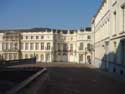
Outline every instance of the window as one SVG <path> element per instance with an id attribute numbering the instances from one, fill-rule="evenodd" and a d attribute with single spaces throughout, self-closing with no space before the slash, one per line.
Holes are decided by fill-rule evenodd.
<path id="1" fill-rule="evenodd" d="M 66 38 L 66 37 L 64 36 L 63 38 L 65 42 Z"/>
<path id="2" fill-rule="evenodd" d="M 50 50 L 50 43 L 47 43 L 47 50 Z"/>
<path id="3" fill-rule="evenodd" d="M 73 51 L 73 44 L 70 44 L 70 50 Z"/>
<path id="4" fill-rule="evenodd" d="M 18 48 L 18 44 L 16 42 L 14 45 L 15 46 L 14 49 L 17 50 Z M 12 46 L 13 44 L 14 43 L 11 44 Z"/>
<path id="5" fill-rule="evenodd" d="M 3 49 L 8 50 L 9 48 L 9 44 L 7 43 L 3 44 L 6 46 L 4 46 L 5 48 Z"/>
<path id="6" fill-rule="evenodd" d="M 23 36 L 20 36 L 20 39 L 23 39 Z"/>
<path id="7" fill-rule="evenodd" d="M 46 62 L 49 62 L 50 60 L 50 54 L 48 52 L 46 55 Z"/>
<path id="8" fill-rule="evenodd" d="M 23 50 L 23 46 L 24 46 L 22 42 L 21 44 L 21 50 Z"/>
<path id="9" fill-rule="evenodd" d="M 44 50 L 44 43 L 41 43 L 41 50 Z"/>
<path id="10" fill-rule="evenodd" d="M 91 50 L 91 44 L 89 42 L 87 45 L 87 49 L 90 50 Z"/>
<path id="11" fill-rule="evenodd" d="M 70 44 L 70 55 L 73 55 L 73 44 Z"/>
<path id="12" fill-rule="evenodd" d="M 39 36 L 36 36 L 36 39 L 39 39 Z"/>
<path id="13" fill-rule="evenodd" d="M 70 34 L 74 34 L 74 30 L 70 30 Z"/>
<path id="14" fill-rule="evenodd" d="M 30 58 L 33 58 L 33 54 L 30 54 Z"/>
<path id="15" fill-rule="evenodd" d="M 28 54 L 25 54 L 25 58 L 28 58 Z"/>
<path id="16" fill-rule="evenodd" d="M 5 43 L 2 43 L 2 50 L 5 50 Z"/>
<path id="17" fill-rule="evenodd" d="M 67 47 L 68 49 L 67 44 L 63 44 L 63 50 L 66 51 L 67 51 Z"/>
<path id="18" fill-rule="evenodd" d="M 122 25 L 123 25 L 122 28 L 123 26 L 123 31 L 125 31 L 125 5 L 124 5 L 120 8 L 122 8 L 122 22 L 123 20 Z"/>
<path id="19" fill-rule="evenodd" d="M 79 57 L 79 61 L 83 61 L 83 54 L 80 54 Z"/>
<path id="20" fill-rule="evenodd" d="M 44 61 L 44 55 L 42 53 L 41 57 L 41 61 Z"/>
<path id="21" fill-rule="evenodd" d="M 83 43 L 81 41 L 80 45 L 79 50 L 83 50 Z"/>
<path id="22" fill-rule="evenodd" d="M 114 45 L 115 49 L 117 46 L 117 42 L 115 40 Z"/>
<path id="23" fill-rule="evenodd" d="M 14 48 L 13 47 L 13 43 L 11 43 L 13 42 L 9 43 L 9 48 L 10 46 L 9 50 L 16 49 Z"/>
<path id="24" fill-rule="evenodd" d="M 88 34 L 87 39 L 91 39 L 91 36 L 89 35 Z"/>
<path id="25" fill-rule="evenodd" d="M 34 44 L 32 43 L 30 43 L 30 50 L 33 50 L 34 48 Z"/>
<path id="26" fill-rule="evenodd" d="M 63 55 L 67 55 L 67 52 L 63 52 Z"/>
<path id="27" fill-rule="evenodd" d="M 31 36 L 31 39 L 33 39 L 33 36 Z"/>
<path id="28" fill-rule="evenodd" d="M 25 50 L 28 50 L 28 43 L 25 43 Z"/>
<path id="29" fill-rule="evenodd" d="M 36 56 L 36 60 L 40 59 L 39 58 L 37 53 Z"/>
<path id="30" fill-rule="evenodd" d="M 26 39 L 28 39 L 28 36 L 26 36 Z"/>
<path id="31" fill-rule="evenodd" d="M 44 39 L 44 36 L 41 36 L 41 39 Z"/>
<path id="32" fill-rule="evenodd" d="M 71 37 L 71 42 L 73 39 L 73 37 Z"/>
<path id="33" fill-rule="evenodd" d="M 17 60 L 17 54 L 13 54 L 15 60 L 16 58 Z"/>
<path id="34" fill-rule="evenodd" d="M 12 54 L 9 54 L 9 60 L 12 60 Z"/>
<path id="35" fill-rule="evenodd" d="M 35 48 L 37 50 L 39 50 L 39 43 L 36 43 Z"/>
<path id="36" fill-rule="evenodd" d="M 114 17 L 113 28 L 114 29 L 113 32 L 114 30 L 113 35 L 116 34 L 116 26 L 117 28 L 116 24 L 117 22 L 115 21 L 117 21 L 116 17 L 117 19 L 116 14 L 117 16 L 116 10 L 113 14 Z"/>

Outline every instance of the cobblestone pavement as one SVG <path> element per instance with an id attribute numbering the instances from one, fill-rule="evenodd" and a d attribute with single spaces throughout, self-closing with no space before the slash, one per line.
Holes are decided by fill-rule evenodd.
<path id="1" fill-rule="evenodd" d="M 94 68 L 95 69 L 84 67 L 61 67 L 63 68 L 55 67 L 49 67 L 48 70 L 49 70 L 50 80 L 48 83 L 47 92 L 46 94 L 125 94 L 125 83 L 122 83 L 114 80 L 110 77 L 107 77 L 109 76 L 103 74 L 96 69 Z"/>

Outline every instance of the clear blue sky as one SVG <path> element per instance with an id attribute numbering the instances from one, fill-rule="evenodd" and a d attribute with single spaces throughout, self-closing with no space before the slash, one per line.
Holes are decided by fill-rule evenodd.
<path id="1" fill-rule="evenodd" d="M 9 29 L 22 28 L 26 28 L 45 27 L 51 28 L 70 29 L 77 29 L 85 27 L 90 26 L 90 21 L 92 17 L 93 16 L 94 16 L 101 3 L 102 0 L 0 0 L 0 29 Z"/>

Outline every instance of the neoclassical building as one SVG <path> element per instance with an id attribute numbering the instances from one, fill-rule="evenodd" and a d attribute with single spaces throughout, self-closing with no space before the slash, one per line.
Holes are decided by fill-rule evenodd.
<path id="1" fill-rule="evenodd" d="M 110 71 L 115 72 L 122 74 L 125 70 L 125 35 L 125 0 L 103 0 L 102 4 L 97 12 L 97 14 L 93 17 L 92 22 L 92 29 L 94 36 L 95 46 L 94 44 L 95 50 L 95 62 L 94 64 L 98 67 L 100 67 L 106 69 Z"/>
<path id="2" fill-rule="evenodd" d="M 34 29 L 29 29 L 11 30 L 0 30 L 0 58 L 2 59 L 9 60 L 20 59 L 31 58 L 35 56 L 36 56 L 37 60 L 37 62 L 50 63 L 54 62 L 65 63 L 89 63 L 92 61 L 93 57 L 93 53 L 91 49 L 93 45 L 93 39 L 92 35 L 91 28 L 87 28 L 79 30 L 61 30 L 45 28 L 32 28 Z"/>

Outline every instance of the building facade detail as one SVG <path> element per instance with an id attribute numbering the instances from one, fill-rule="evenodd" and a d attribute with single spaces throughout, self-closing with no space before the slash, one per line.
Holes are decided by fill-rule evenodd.
<path id="1" fill-rule="evenodd" d="M 47 29 L 41 28 L 35 28 L 37 29 L 17 30 L 0 30 L 0 46 L 1 44 L 0 53 L 1 59 L 9 60 L 18 59 L 32 58 L 32 57 L 36 56 L 37 60 L 37 62 L 52 63 L 52 62 L 73 63 L 88 63 L 88 58 L 87 60 L 88 56 L 91 61 L 93 55 L 88 49 L 87 45 L 89 44 L 93 45 L 92 39 L 92 35 L 91 28 L 83 30 L 61 30 L 51 29 L 45 28 Z"/>
<path id="2" fill-rule="evenodd" d="M 94 64 L 98 67 L 100 67 L 110 71 L 117 72 L 122 74 L 125 69 L 123 66 L 125 65 L 125 31 L 125 0 L 103 0 L 102 4 L 96 15 L 95 15 L 93 20 L 92 18 L 92 30 L 94 34 L 94 38 L 95 44 L 94 42 L 95 52 L 95 62 Z"/>

